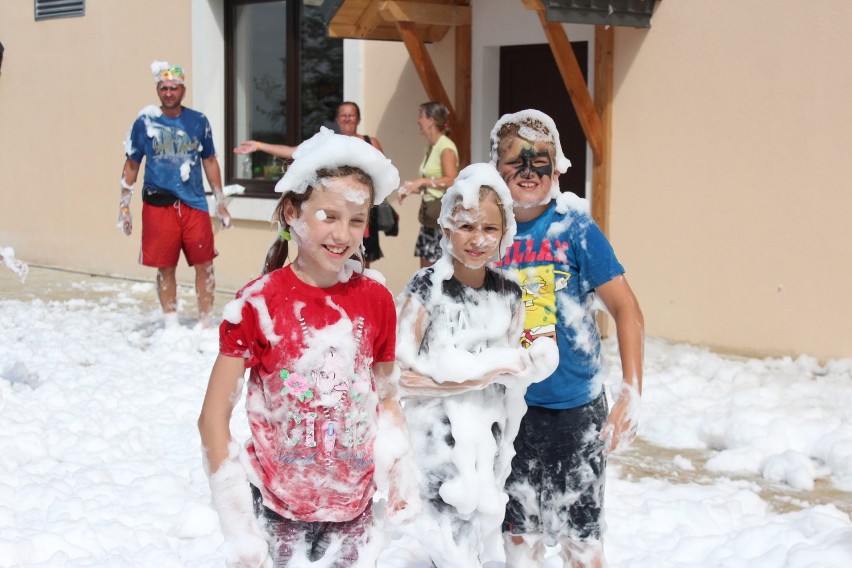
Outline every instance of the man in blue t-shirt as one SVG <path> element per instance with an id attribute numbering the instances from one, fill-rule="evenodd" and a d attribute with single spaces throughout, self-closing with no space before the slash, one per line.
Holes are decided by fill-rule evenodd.
<path id="1" fill-rule="evenodd" d="M 529 387 L 525 398 L 529 407 L 514 443 L 516 452 L 506 490 L 510 496 L 503 527 L 508 567 L 542 567 L 547 546 L 559 546 L 566 567 L 603 567 L 602 518 L 606 455 L 629 444 L 636 432 L 641 391 L 644 326 L 642 313 L 609 242 L 589 216 L 585 201 L 570 193 L 560 194 L 557 176 L 571 165 L 562 153 L 558 132 L 551 118 L 540 111 L 528 110 L 501 117 L 491 132 L 491 159 L 511 190 L 518 233 L 499 266 L 516 271 L 523 291 L 526 314 L 523 343 L 528 345 L 543 335 L 555 339 L 559 348 L 560 364 L 550 377 Z M 616 323 L 623 378 L 619 395 L 610 412 L 603 390 L 604 375 L 594 299 L 598 297 Z"/>
<path id="2" fill-rule="evenodd" d="M 211 328 L 215 283 L 213 262 L 216 252 L 201 172 L 203 170 L 216 202 L 216 216 L 224 228 L 230 227 L 230 217 L 224 202 L 219 164 L 216 157 L 210 125 L 205 115 L 181 105 L 186 91 L 184 84 L 185 73 L 180 66 L 157 61 L 151 65 L 161 106 L 147 106 L 139 114 L 125 143 L 126 158 L 120 183 L 121 195 L 118 228 L 129 236 L 132 231 L 132 220 L 129 207 L 142 159 L 146 159 L 143 191 L 141 264 L 157 268 L 157 290 L 167 327 L 177 327 L 176 268 L 182 249 L 189 265 L 194 267 L 199 320 L 202 327 Z"/>

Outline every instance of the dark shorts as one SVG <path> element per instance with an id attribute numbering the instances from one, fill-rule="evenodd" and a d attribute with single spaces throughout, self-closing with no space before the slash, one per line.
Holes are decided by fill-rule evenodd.
<path id="1" fill-rule="evenodd" d="M 275 568 L 288 566 L 295 553 L 303 551 L 306 558 L 312 562 L 322 559 L 333 540 L 340 540 L 341 548 L 334 562 L 326 564 L 332 568 L 348 568 L 357 565 L 360 549 L 369 541 L 373 519 L 372 507 L 368 505 L 365 511 L 350 521 L 342 522 L 309 522 L 286 519 L 263 505 L 261 492 L 255 487 L 251 486 L 256 516 L 262 521 L 270 542 L 270 554 Z"/>
<path id="2" fill-rule="evenodd" d="M 421 226 L 415 246 L 414 256 L 422 258 L 433 263 L 437 261 L 442 255 L 440 244 L 442 233 L 441 228 L 432 228 Z"/>
<path id="3" fill-rule="evenodd" d="M 176 267 L 182 250 L 189 266 L 203 264 L 212 261 L 217 254 L 214 245 L 211 219 L 208 213 L 190 207 L 178 201 L 171 205 L 156 206 L 143 202 L 142 217 L 142 246 L 140 256 L 140 264 L 152 267 Z"/>
<path id="4" fill-rule="evenodd" d="M 503 532 L 511 534 L 544 534 L 549 546 L 564 540 L 587 541 L 601 538 L 606 463 L 603 442 L 598 438 L 608 413 L 607 401 L 603 393 L 597 400 L 578 408 L 559 410 L 531 406 L 522 420 L 519 432 L 514 443 L 516 454 L 512 461 L 512 471 L 506 483 L 509 500 L 503 525 Z"/>

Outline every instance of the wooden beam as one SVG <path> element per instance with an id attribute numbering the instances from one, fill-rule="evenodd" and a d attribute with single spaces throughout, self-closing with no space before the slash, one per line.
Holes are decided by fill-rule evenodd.
<path id="1" fill-rule="evenodd" d="M 571 100 L 588 142 L 592 150 L 595 164 L 602 160 L 601 123 L 575 55 L 563 26 L 559 23 L 547 21 L 544 10 L 536 10 L 552 51 L 564 83 L 569 93 Z"/>
<path id="2" fill-rule="evenodd" d="M 381 0 L 370 0 L 369 4 L 364 8 L 355 25 L 355 29 L 354 36 L 362 38 L 371 37 L 373 33 L 383 20 L 379 13 L 378 8 Z"/>
<path id="3" fill-rule="evenodd" d="M 328 33 L 329 37 L 341 38 L 360 39 L 396 41 L 401 40 L 397 27 L 377 27 L 366 36 L 364 30 L 353 24 L 329 24 L 328 29 Z"/>
<path id="4" fill-rule="evenodd" d="M 457 130 L 453 134 L 453 138 L 456 143 L 459 154 L 459 167 L 463 168 L 470 163 L 471 127 L 471 105 L 472 33 L 471 24 L 455 26 L 455 102 Z"/>
<path id="5" fill-rule="evenodd" d="M 397 22 L 397 26 L 410 57 L 423 85 L 429 100 L 439 102 L 445 105 L 450 112 L 450 128 L 457 132 L 459 127 L 456 113 L 449 99 L 432 60 L 423 42 L 417 35 L 414 24 L 410 22 Z"/>
<path id="6" fill-rule="evenodd" d="M 458 6 L 425 2 L 416 2 L 408 0 L 382 0 L 378 7 L 379 12 L 385 20 L 396 22 L 410 22 L 422 25 L 454 26 L 463 25 L 471 25 L 472 19 L 470 6 Z"/>
<path id="7" fill-rule="evenodd" d="M 601 159 L 594 162 L 592 173 L 592 202 L 591 206 L 592 216 L 603 232 L 608 236 L 611 173 L 612 135 L 612 111 L 614 44 L 614 27 L 597 25 L 595 31 L 594 103 L 601 122 Z"/>

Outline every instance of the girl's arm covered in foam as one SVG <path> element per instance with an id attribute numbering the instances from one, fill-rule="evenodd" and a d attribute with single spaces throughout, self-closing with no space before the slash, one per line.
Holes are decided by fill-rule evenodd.
<path id="1" fill-rule="evenodd" d="M 510 340 L 507 345 L 518 345 L 518 347 L 492 347 L 475 354 L 460 350 L 445 350 L 426 358 L 420 357 L 419 352 L 428 320 L 428 313 L 425 306 L 417 299 L 409 294 L 402 302 L 399 317 L 399 331 L 397 339 L 397 356 L 401 373 L 399 382 L 402 397 L 408 399 L 444 397 L 472 390 L 481 390 L 495 381 L 516 387 L 520 381 L 528 384 L 542 380 L 552 373 L 558 362 L 558 355 L 555 344 L 550 340 L 544 340 L 534 349 L 527 350 L 519 346 L 523 323 L 523 310 L 518 310 L 510 327 Z"/>
<path id="2" fill-rule="evenodd" d="M 212 369 L 198 424 L 206 467 L 210 473 L 216 472 L 223 461 L 228 458 L 228 446 L 231 441 L 230 420 L 233 409 L 242 391 L 245 368 L 244 359 L 219 354 Z"/>
<path id="3" fill-rule="evenodd" d="M 398 367 L 392 362 L 376 363 L 373 367 L 379 401 L 379 412 L 376 438 L 374 447 L 375 479 L 377 488 L 388 496 L 387 516 L 391 521 L 400 522 L 409 519 L 420 512 L 422 507 L 419 494 L 419 473 L 413 457 L 407 424 L 400 404 L 397 384 L 399 377 Z"/>
<path id="4" fill-rule="evenodd" d="M 239 459 L 241 448 L 237 443 L 232 441 L 229 425 L 232 411 L 242 392 L 245 363 L 244 359 L 219 354 L 211 373 L 198 424 L 201 437 L 205 468 L 208 474 L 212 501 L 218 515 L 225 542 L 221 550 L 229 567 L 262 567 L 268 562 L 268 545 L 254 513 L 253 502 L 245 469 Z"/>
<path id="5" fill-rule="evenodd" d="M 403 398 L 429 398 L 439 396 L 447 396 L 467 391 L 485 388 L 493 379 L 494 375 L 486 377 L 472 377 L 467 380 L 448 382 L 440 382 L 422 371 L 415 369 L 415 363 L 421 348 L 428 319 L 428 315 L 424 305 L 412 295 L 406 295 L 401 305 L 399 315 L 399 331 L 397 337 L 397 357 L 400 367 L 399 385 Z M 436 354 L 439 358 L 442 354 Z"/>

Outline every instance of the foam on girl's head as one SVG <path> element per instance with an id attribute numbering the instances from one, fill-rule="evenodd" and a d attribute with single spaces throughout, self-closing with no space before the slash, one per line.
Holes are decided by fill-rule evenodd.
<path id="1" fill-rule="evenodd" d="M 441 212 L 438 221 L 441 227 L 453 231 L 455 226 L 452 220 L 459 206 L 465 209 L 478 209 L 480 202 L 480 188 L 484 186 L 492 188 L 496 194 L 505 219 L 504 234 L 498 247 L 497 254 L 491 261 L 499 260 L 499 256 L 510 246 L 516 233 L 517 228 L 513 212 L 511 194 L 508 187 L 493 165 L 486 163 L 475 163 L 464 168 L 459 174 L 442 199 Z M 448 239 L 444 234 L 441 241 L 442 248 L 447 252 L 449 244 Z"/>
<path id="2" fill-rule="evenodd" d="M 560 173 L 564 173 L 571 166 L 570 162 L 563 154 L 558 131 L 553 120 L 546 114 L 533 108 L 503 115 L 494 126 L 490 135 L 491 146 L 490 151 L 491 163 L 496 166 L 499 158 L 499 147 L 501 131 L 508 127 L 520 137 L 532 142 L 543 141 L 553 146 L 554 152 L 554 166 Z"/>
<path id="3" fill-rule="evenodd" d="M 313 187 L 318 183 L 317 172 L 323 169 L 331 169 L 343 166 L 349 166 L 361 169 L 372 179 L 374 191 L 374 204 L 379 204 L 394 190 L 400 186 L 400 179 L 398 171 L 384 154 L 359 137 L 336 134 L 325 127 L 321 127 L 320 132 L 299 145 L 293 155 L 294 160 L 284 175 L 276 184 L 275 191 L 281 193 L 304 193 L 308 187 Z"/>

